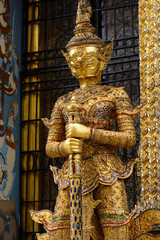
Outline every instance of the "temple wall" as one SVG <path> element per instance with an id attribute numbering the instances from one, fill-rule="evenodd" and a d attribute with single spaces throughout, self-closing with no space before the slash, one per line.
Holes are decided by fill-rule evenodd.
<path id="1" fill-rule="evenodd" d="M 20 208 L 20 73 L 21 39 L 21 30 L 22 18 L 21 14 L 22 6 L 21 7 L 22 1 L 16 0 L 0 0 L 0 240 L 11 239 L 18 239 Z"/>

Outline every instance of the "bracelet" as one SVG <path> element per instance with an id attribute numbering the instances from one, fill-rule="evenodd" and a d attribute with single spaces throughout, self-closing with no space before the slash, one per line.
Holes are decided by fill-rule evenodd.
<path id="1" fill-rule="evenodd" d="M 90 127 L 91 132 L 90 130 L 90 136 L 89 140 L 95 141 L 97 134 L 97 129 L 96 128 L 92 128 Z"/>
<path id="2" fill-rule="evenodd" d="M 94 128 L 90 127 L 90 135 L 89 140 L 91 140 L 92 139 L 93 129 Z"/>
<path id="3" fill-rule="evenodd" d="M 97 136 L 97 128 L 95 128 L 94 131 L 93 141 L 95 141 Z"/>

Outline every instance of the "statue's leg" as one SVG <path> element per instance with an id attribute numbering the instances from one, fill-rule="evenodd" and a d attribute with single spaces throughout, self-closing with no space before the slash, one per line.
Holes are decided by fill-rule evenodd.
<path id="1" fill-rule="evenodd" d="M 128 235 L 128 231 L 126 221 L 127 223 L 128 217 L 128 205 L 127 200 L 126 189 L 125 184 L 123 180 L 117 180 L 114 184 L 110 186 L 100 185 L 94 190 L 94 199 L 97 200 L 102 200 L 102 201 L 97 207 L 97 212 L 103 232 L 104 236 L 104 240 L 129 240 Z"/>
<path id="2" fill-rule="evenodd" d="M 52 226 L 53 230 L 51 233 L 52 237 L 51 235 L 50 239 L 55 240 L 70 240 L 70 197 L 69 188 L 65 188 L 67 189 L 61 189 L 59 190 L 54 211 L 53 225 Z"/>

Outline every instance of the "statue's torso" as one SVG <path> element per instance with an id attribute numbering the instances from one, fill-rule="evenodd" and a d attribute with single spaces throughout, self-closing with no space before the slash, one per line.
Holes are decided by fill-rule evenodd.
<path id="1" fill-rule="evenodd" d="M 93 86 L 84 88 L 78 89 L 62 97 L 60 101 L 60 106 L 63 117 L 66 125 L 68 121 L 68 116 L 67 107 L 70 103 L 72 96 L 76 96 L 77 101 L 81 104 L 82 110 L 81 120 L 81 124 L 95 128 L 100 129 L 109 130 L 113 131 L 115 126 L 116 112 L 116 101 L 121 93 L 121 88 L 119 89 L 106 86 Z M 115 182 L 117 178 L 126 178 L 131 174 L 133 167 L 131 163 L 127 164 L 123 164 L 117 154 L 117 148 L 112 146 L 94 143 L 94 141 L 89 141 L 85 140 L 83 147 L 83 153 L 82 155 L 83 159 L 81 168 L 82 178 L 83 194 L 91 191 L 100 183 L 107 185 L 111 185 Z M 56 179 L 58 180 L 59 186 L 63 188 L 69 186 L 68 171 L 69 162 L 70 161 L 66 160 L 61 171 L 57 175 L 57 171 L 55 168 Z"/>

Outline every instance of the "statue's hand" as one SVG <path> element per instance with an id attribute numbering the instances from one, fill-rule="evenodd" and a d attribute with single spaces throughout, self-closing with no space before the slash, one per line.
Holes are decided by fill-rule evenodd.
<path id="1" fill-rule="evenodd" d="M 66 138 L 71 138 L 75 137 L 73 138 L 89 139 L 90 135 L 90 128 L 85 126 L 81 124 L 75 123 L 69 123 L 71 124 L 67 124 L 66 127 Z"/>
<path id="2" fill-rule="evenodd" d="M 67 139 L 62 142 L 61 141 L 60 148 L 61 149 L 59 149 L 62 154 L 65 155 L 69 155 L 75 153 L 82 153 L 82 151 L 83 141 L 79 139 L 73 138 L 69 138 Z"/>

